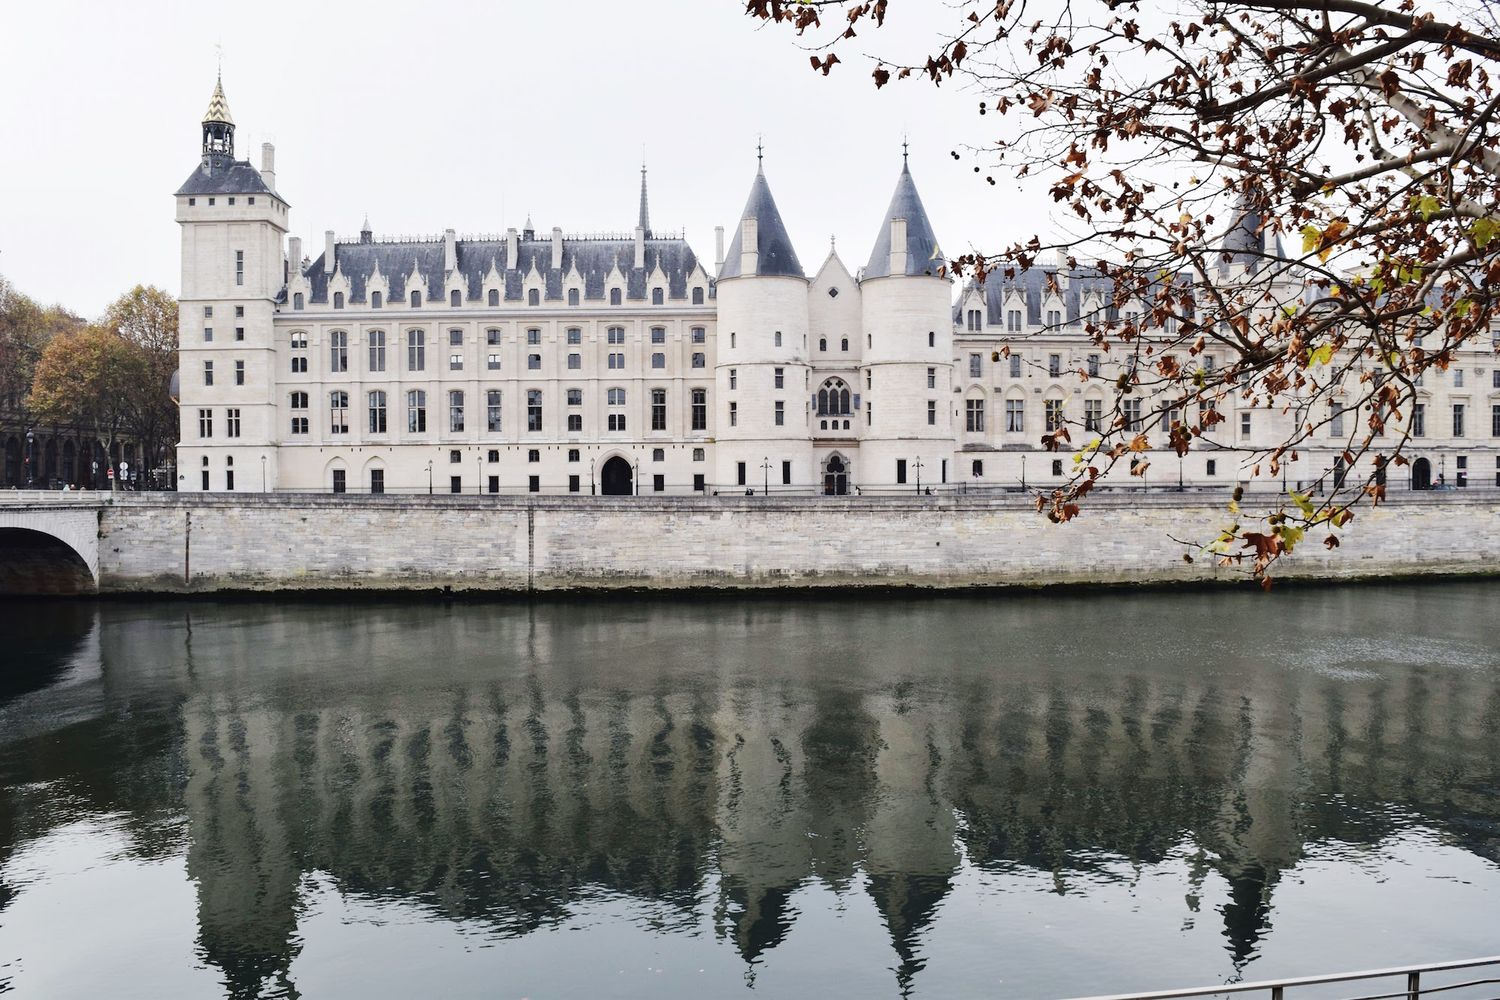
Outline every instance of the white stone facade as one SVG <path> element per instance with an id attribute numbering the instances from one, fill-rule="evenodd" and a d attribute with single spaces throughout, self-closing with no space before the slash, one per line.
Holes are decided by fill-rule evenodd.
<path id="1" fill-rule="evenodd" d="M 904 167 L 869 263 L 853 273 L 832 250 L 810 280 L 796 259 L 763 174 L 758 172 L 732 244 L 711 271 L 682 240 L 651 231 L 644 196 L 634 233 L 600 237 L 515 229 L 492 237 L 385 240 L 368 229 L 345 241 L 326 232 L 321 256 L 309 261 L 291 228 L 268 145 L 259 171 L 234 158 L 227 103 L 219 92 L 205 122 L 204 162 L 176 195 L 182 241 L 179 490 L 551 494 L 880 493 L 1060 486 L 1073 470 L 1069 454 L 1045 452 L 1039 442 L 1050 421 L 1067 421 L 1075 444 L 1088 439 L 1093 419 L 1113 420 L 1118 362 L 1089 344 L 1077 316 L 1105 307 L 1092 288 L 1059 273 L 1059 292 L 1021 280 L 954 291 L 910 174 Z M 1422 425 L 1407 449 L 1415 464 L 1391 472 L 1392 484 L 1500 485 L 1500 367 L 1487 343 L 1424 388 Z M 1153 443 L 1145 476 L 1112 475 L 1117 487 L 1228 486 L 1249 480 L 1254 454 L 1288 434 L 1283 412 L 1221 404 L 1225 420 L 1182 460 L 1166 448 L 1160 401 L 1143 398 L 1141 426 Z M 1364 415 L 1350 409 L 1276 478 L 1262 470 L 1259 485 L 1309 488 L 1323 478 Z"/>

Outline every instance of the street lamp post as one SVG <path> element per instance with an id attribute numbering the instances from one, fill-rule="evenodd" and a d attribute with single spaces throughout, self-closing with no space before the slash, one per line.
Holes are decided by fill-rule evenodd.
<path id="1" fill-rule="evenodd" d="M 1026 464 L 1026 455 L 1023 453 L 1021 457 L 1021 486 L 1023 493 L 1026 488 L 1025 470 Z"/>
<path id="2" fill-rule="evenodd" d="M 591 495 L 596 495 L 595 471 L 596 459 L 591 456 L 590 465 L 590 489 Z"/>
<path id="3" fill-rule="evenodd" d="M 639 461 L 637 457 L 633 464 L 633 474 L 634 494 L 639 497 L 640 490 Z"/>
<path id="4" fill-rule="evenodd" d="M 267 492 L 266 466 L 267 460 L 267 456 L 263 454 L 260 456 L 260 460 L 262 467 L 262 493 Z"/>
<path id="5" fill-rule="evenodd" d="M 26 469 L 26 479 L 27 487 L 30 489 L 33 483 L 34 471 L 34 432 L 28 428 L 26 435 L 27 446 Z"/>
<path id="6" fill-rule="evenodd" d="M 921 471 L 923 467 L 920 457 L 917 457 L 914 462 L 914 466 L 916 478 L 916 494 L 921 495 Z"/>
<path id="7" fill-rule="evenodd" d="M 1178 491 L 1179 493 L 1184 492 L 1183 467 L 1183 455 L 1179 454 L 1179 478 Z"/>
<path id="8" fill-rule="evenodd" d="M 483 490 L 482 482 L 483 478 L 482 453 L 476 453 L 476 494 L 482 494 Z"/>
<path id="9" fill-rule="evenodd" d="M 429 495 L 433 494 L 433 463 L 430 459 L 427 464 L 427 469 L 429 476 Z"/>
<path id="10" fill-rule="evenodd" d="M 763 495 L 768 495 L 769 491 L 769 471 L 771 467 L 768 456 L 763 457 Z"/>

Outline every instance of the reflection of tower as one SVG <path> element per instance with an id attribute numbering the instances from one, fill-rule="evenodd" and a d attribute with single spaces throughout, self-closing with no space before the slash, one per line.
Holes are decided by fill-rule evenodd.
<path id="1" fill-rule="evenodd" d="M 1269 901 L 1271 892 L 1278 875 L 1257 864 L 1249 864 L 1226 876 L 1229 887 L 1229 898 L 1221 908 L 1225 927 L 1224 932 L 1235 968 L 1239 970 L 1257 955 L 1257 949 L 1262 934 L 1269 929 Z"/>

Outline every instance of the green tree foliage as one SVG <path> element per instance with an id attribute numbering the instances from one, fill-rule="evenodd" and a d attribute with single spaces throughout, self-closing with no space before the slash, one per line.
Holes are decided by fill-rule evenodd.
<path id="1" fill-rule="evenodd" d="M 0 275 L 0 415 L 18 422 L 24 429 L 32 426 L 35 418 L 28 408 L 28 398 L 37 364 L 48 342 L 59 333 L 78 329 L 84 324 L 81 319 L 59 306 L 43 307 L 16 289 Z"/>
<path id="2" fill-rule="evenodd" d="M 130 420 L 135 408 L 132 399 L 146 377 L 146 353 L 137 345 L 106 326 L 90 325 L 79 331 L 60 334 L 49 340 L 37 364 L 28 404 L 41 421 L 90 428 L 112 463 L 115 443 L 130 430 Z M 111 486 L 118 488 L 118 469 Z"/>

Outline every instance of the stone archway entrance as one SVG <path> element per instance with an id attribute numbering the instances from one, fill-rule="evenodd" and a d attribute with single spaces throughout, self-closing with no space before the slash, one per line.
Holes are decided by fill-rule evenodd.
<path id="1" fill-rule="evenodd" d="M 614 456 L 604 463 L 600 473 L 601 493 L 608 496 L 626 496 L 633 494 L 633 471 L 630 463 L 622 456 Z"/>
<path id="2" fill-rule="evenodd" d="M 823 467 L 823 494 L 833 496 L 842 496 L 848 494 L 849 486 L 849 467 L 847 461 L 840 455 L 835 453 L 826 460 Z"/>
<path id="3" fill-rule="evenodd" d="M 1431 466 L 1429 460 L 1425 458 L 1418 458 L 1412 463 L 1411 480 L 1411 489 L 1416 490 L 1426 490 L 1432 488 L 1432 481 Z"/>

